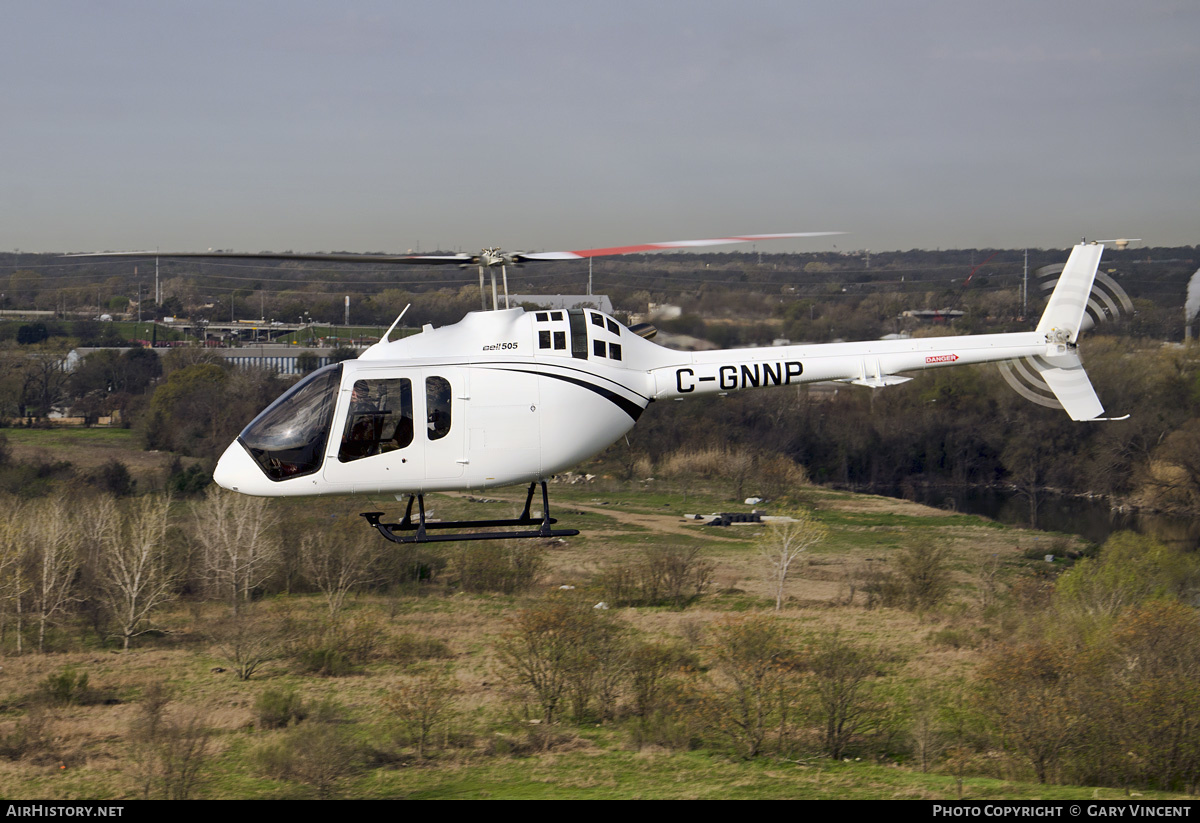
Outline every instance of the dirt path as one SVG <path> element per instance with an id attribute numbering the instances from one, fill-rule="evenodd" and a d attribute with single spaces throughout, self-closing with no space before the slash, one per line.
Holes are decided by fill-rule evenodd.
<path id="1" fill-rule="evenodd" d="M 738 539 L 715 534 L 699 525 L 690 525 L 677 514 L 666 515 L 639 514 L 622 510 L 614 506 L 603 506 L 572 503 L 569 508 L 577 509 L 609 516 L 621 523 L 639 526 L 653 532 L 667 533 L 720 542 L 733 542 Z"/>

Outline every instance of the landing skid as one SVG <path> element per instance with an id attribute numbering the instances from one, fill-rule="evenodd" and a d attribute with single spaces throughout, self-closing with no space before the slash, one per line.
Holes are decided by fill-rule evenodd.
<path id="1" fill-rule="evenodd" d="M 399 523 L 381 523 L 384 512 L 366 512 L 361 514 L 381 535 L 393 542 L 406 544 L 418 543 L 527 538 L 544 538 L 579 535 L 578 529 L 550 529 L 557 520 L 549 516 L 548 493 L 545 481 L 540 481 L 543 503 L 543 515 L 541 519 L 532 518 L 530 512 L 532 499 L 537 483 L 531 483 L 522 515 L 513 519 L 450 521 L 444 522 L 430 522 L 426 520 L 423 494 L 410 495 L 405 515 Z M 459 532 L 451 534 L 428 534 L 428 530 L 513 527 L 538 526 L 537 530 L 523 530 L 492 532 Z M 418 520 L 414 523 L 412 517 L 414 500 L 418 505 Z M 416 532 L 410 535 L 400 534 L 396 532 Z"/>

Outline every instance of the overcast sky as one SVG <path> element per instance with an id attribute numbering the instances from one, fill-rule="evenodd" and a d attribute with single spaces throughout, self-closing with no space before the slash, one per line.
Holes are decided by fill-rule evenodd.
<path id="1" fill-rule="evenodd" d="M 356 251 L 462 249 L 558 250 L 736 234 L 838 229 L 851 236 L 759 247 L 764 250 L 1067 246 L 1081 237 L 1141 236 L 1154 245 L 1200 244 L 1200 4 L 1194 0 L 921 2 L 788 1 L 422 2 L 97 2 L 0 0 L 0 249 L 38 251 L 114 249 Z"/>

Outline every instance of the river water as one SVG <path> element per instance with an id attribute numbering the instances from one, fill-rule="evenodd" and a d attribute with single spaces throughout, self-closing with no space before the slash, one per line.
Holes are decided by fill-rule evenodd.
<path id="1" fill-rule="evenodd" d="M 1038 529 L 1080 535 L 1095 543 L 1103 543 L 1114 531 L 1131 530 L 1188 550 L 1200 550 L 1200 518 L 1160 514 L 1114 511 L 1105 499 L 1054 495 L 1047 495 L 1039 500 Z M 947 510 L 979 515 L 1013 526 L 1029 526 L 1029 509 L 1028 500 L 1009 490 L 935 486 L 910 486 L 879 490 L 880 494 L 906 499 Z"/>

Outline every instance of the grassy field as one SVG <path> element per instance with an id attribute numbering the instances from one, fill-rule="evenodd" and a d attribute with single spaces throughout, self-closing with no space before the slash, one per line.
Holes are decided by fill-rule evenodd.
<path id="1" fill-rule="evenodd" d="M 381 659 L 343 677 L 319 677 L 299 671 L 291 660 L 274 659 L 249 681 L 238 681 L 227 669 L 229 662 L 206 635 L 224 609 L 214 604 L 178 607 L 163 615 L 163 627 L 171 633 L 125 653 L 102 649 L 9 657 L 4 661 L 0 737 L 9 746 L 38 711 L 43 717 L 35 754 L 18 761 L 0 758 L 0 796 L 11 799 L 125 799 L 139 797 L 139 757 L 135 731 L 151 684 L 166 681 L 175 695 L 166 717 L 202 716 L 211 734 L 195 797 L 289 799 L 320 796 L 311 783 L 269 776 L 265 755 L 314 721 L 282 729 L 261 728 L 255 704 L 268 690 L 296 692 L 308 705 L 330 702 L 341 737 L 331 754 L 344 753 L 348 767 L 333 780 L 329 796 L 350 798 L 691 799 L 954 799 L 960 795 L 956 777 L 946 768 L 925 774 L 902 761 L 832 761 L 819 756 L 742 758 L 721 749 L 679 750 L 656 744 L 639 746 L 621 724 L 536 726 L 498 709 L 507 697 L 496 677 L 495 644 L 521 600 L 508 596 L 359 597 L 347 617 L 385 644 L 409 637 L 436 638 L 450 648 L 461 696 L 448 744 L 428 759 L 418 758 L 398 737 L 384 698 L 412 673 L 412 667 Z M 911 659 L 912 670 L 941 670 L 965 664 L 961 651 L 921 649 L 932 626 L 888 610 L 836 612 L 809 606 L 785 612 L 800 625 L 831 625 L 888 643 Z M 962 783 L 965 799 L 1123 799 L 1123 790 L 1046 785 L 970 774 Z M 727 594 L 687 610 L 631 609 L 621 616 L 642 632 L 679 639 L 725 613 Z M 91 695 L 83 704 L 38 709 L 41 683 L 65 671 L 86 672 Z M 321 603 L 308 596 L 274 598 L 263 606 L 305 625 L 321 626 Z M 1146 798 L 1172 796 L 1145 791 Z"/>
<path id="2" fill-rule="evenodd" d="M 82 472 L 87 472 L 114 460 L 124 463 L 141 488 L 152 489 L 161 488 L 173 456 L 164 452 L 143 450 L 140 434 L 131 429 L 70 427 L 41 429 L 12 428 L 0 429 L 0 433 L 6 438 L 13 458 L 22 462 L 69 462 Z M 185 465 L 196 461 L 191 458 L 182 458 Z"/>
<path id="3" fill-rule="evenodd" d="M 804 487 L 783 507 L 810 506 L 830 532 L 788 582 L 782 620 L 802 645 L 834 632 L 887 652 L 877 683 L 879 725 L 843 762 L 818 756 L 815 727 L 801 727 L 786 751 L 748 760 L 714 737 L 672 726 L 670 717 L 648 733 L 624 710 L 604 722 L 542 724 L 530 721 L 505 674 L 498 650 L 521 608 L 558 596 L 589 605 L 605 598 L 603 571 L 656 547 L 696 548 L 714 568 L 704 595 L 684 609 L 654 606 L 610 610 L 632 636 L 674 647 L 695 664 L 694 684 L 708 682 L 710 627 L 733 615 L 767 613 L 775 605 L 758 550 L 762 526 L 706 527 L 683 519 L 683 514 L 746 510 L 715 488 L 681 492 L 657 483 L 627 485 L 601 478 L 589 484 L 552 486 L 551 505 L 560 525 L 581 529 L 580 536 L 546 542 L 544 571 L 531 590 L 514 594 L 462 592 L 448 581 L 379 590 L 354 596 L 337 623 L 331 623 L 321 594 L 276 593 L 255 603 L 250 613 L 264 625 L 288 627 L 287 634 L 248 681 L 234 677 L 226 604 L 187 595 L 156 615 L 157 630 L 125 652 L 88 624 L 90 609 L 52 629 L 49 654 L 7 655 L 0 669 L 0 797 L 123 799 L 140 797 L 166 758 L 168 735 L 151 745 L 144 731 L 157 689 L 170 695 L 159 718 L 178 731 L 192 721 L 206 729 L 192 796 L 206 798 L 796 798 L 967 799 L 1123 799 L 1123 790 L 1036 784 L 1018 760 L 998 751 L 975 756 L 964 765 L 940 759 L 928 774 L 917 769 L 898 730 L 892 743 L 880 742 L 886 728 L 901 729 L 918 694 L 953 688 L 972 673 L 987 642 L 1007 631 L 979 604 L 984 569 L 997 562 L 1004 581 L 1034 579 L 1046 565 L 1024 556 L 1035 535 L 1068 548 L 1082 545 L 1070 536 L 1047 536 L 897 500 Z M 949 547 L 953 584 L 949 603 L 927 614 L 865 605 L 856 576 L 866 564 L 885 561 L 899 549 L 929 538 Z M 401 503 L 353 498 L 271 501 L 288 541 L 369 533 L 357 512 L 378 509 L 401 515 Z M 419 756 L 388 701 L 448 664 L 456 694 L 453 714 L 427 756 Z M 138 460 L 137 441 L 128 430 L 7 430 L 10 446 L 85 462 L 117 457 L 128 463 Z M 430 495 L 427 508 L 440 519 L 513 516 L 524 502 L 524 488 L 505 488 L 474 494 Z M 303 662 L 305 650 L 332 649 L 355 654 L 355 662 L 336 676 L 321 676 Z M 281 695 L 304 707 L 308 716 L 274 728 L 264 721 L 262 704 Z M 191 506 L 178 500 L 176 545 L 190 552 Z M 484 543 L 429 548 L 453 567 L 463 551 L 483 551 Z M 81 673 L 88 679 L 65 700 L 54 700 L 54 685 L 77 683 Z M 322 775 L 315 762 L 340 764 Z M 410 550 L 386 544 L 394 558 Z M 4 628 L 10 653 L 12 614 Z"/>

